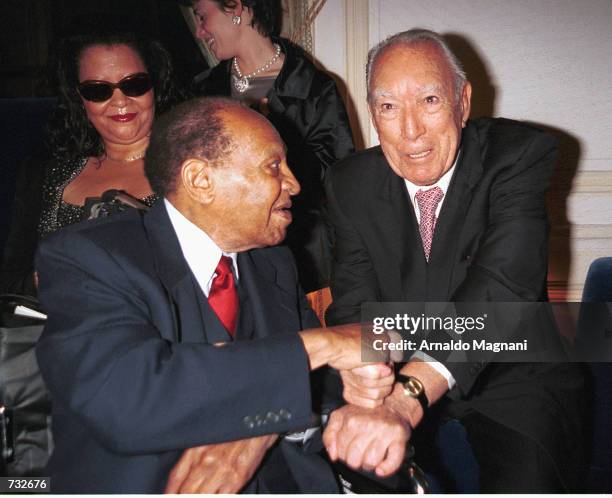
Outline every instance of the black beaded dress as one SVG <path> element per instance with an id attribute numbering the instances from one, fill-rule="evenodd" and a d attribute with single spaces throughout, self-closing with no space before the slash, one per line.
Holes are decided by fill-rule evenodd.
<path id="1" fill-rule="evenodd" d="M 33 277 L 35 252 L 40 240 L 63 227 L 79 222 L 87 220 L 89 213 L 84 207 L 67 203 L 62 200 L 64 190 L 83 170 L 87 163 L 87 156 L 67 161 L 52 160 L 46 163 L 30 160 L 25 163 L 17 180 L 16 195 L 12 210 L 11 228 L 5 249 L 0 276 L 0 292 L 7 292 L 36 296 L 36 290 Z M 154 194 L 140 200 L 150 207 L 158 198 Z"/>

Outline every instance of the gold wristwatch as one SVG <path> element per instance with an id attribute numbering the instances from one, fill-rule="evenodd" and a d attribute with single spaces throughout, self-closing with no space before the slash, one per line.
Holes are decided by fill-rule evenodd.
<path id="1" fill-rule="evenodd" d="M 420 380 L 414 377 L 397 373 L 396 376 L 396 381 L 398 381 L 403 388 L 404 394 L 417 400 L 421 405 L 424 413 L 426 412 L 429 405 L 429 402 L 424 390 L 424 386 Z"/>

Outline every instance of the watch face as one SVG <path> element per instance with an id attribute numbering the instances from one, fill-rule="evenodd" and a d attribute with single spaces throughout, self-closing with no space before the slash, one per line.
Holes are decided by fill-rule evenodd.
<path id="1" fill-rule="evenodd" d="M 417 378 L 411 378 L 404 384 L 404 388 L 408 391 L 411 396 L 416 397 L 420 396 L 423 391 L 423 385 Z"/>

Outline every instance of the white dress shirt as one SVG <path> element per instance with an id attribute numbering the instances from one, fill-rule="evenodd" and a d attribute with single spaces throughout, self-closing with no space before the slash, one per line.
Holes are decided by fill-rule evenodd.
<path id="1" fill-rule="evenodd" d="M 419 190 L 428 190 L 437 186 L 443 191 L 444 196 L 438 204 L 435 214 L 438 217 L 445 199 L 460 153 L 459 153 L 453 165 L 435 184 L 424 187 L 416 185 L 405 179 L 405 183 L 408 191 L 410 200 L 414 208 L 417 220 L 420 222 L 420 210 L 416 199 L 416 195 Z M 429 365 L 445 378 L 447 382 L 449 390 L 456 386 L 456 381 L 448 369 L 441 363 L 435 360 L 427 354 L 421 351 L 417 351 L 413 354 L 413 358 L 427 361 Z"/>
<path id="2" fill-rule="evenodd" d="M 178 239 L 183 255 L 203 292 L 208 297 L 212 283 L 216 275 L 215 270 L 223 254 L 232 259 L 234 276 L 238 280 L 237 253 L 224 253 L 205 232 L 190 221 L 166 199 L 163 200 L 165 204 L 170 220 Z"/>
<path id="3" fill-rule="evenodd" d="M 419 190 L 429 190 L 437 186 L 443 191 L 444 196 L 437 206 L 435 214 L 436 218 L 438 217 L 445 199 L 447 191 L 459 157 L 459 153 L 452 167 L 434 184 L 427 186 L 419 186 L 412 183 L 408 180 L 404 179 L 409 195 L 410 200 L 414 208 L 417 220 L 420 222 L 420 210 L 416 199 L 416 195 Z"/>

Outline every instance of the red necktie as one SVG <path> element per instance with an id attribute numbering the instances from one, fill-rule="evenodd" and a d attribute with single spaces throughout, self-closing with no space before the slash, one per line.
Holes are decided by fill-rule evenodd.
<path id="1" fill-rule="evenodd" d="M 238 311 L 238 297 L 236 289 L 234 275 L 232 271 L 232 259 L 227 256 L 222 256 L 215 270 L 216 276 L 213 281 L 209 292 L 208 301 L 212 308 L 223 325 L 233 338 L 235 333 Z"/>
<path id="2" fill-rule="evenodd" d="M 442 189 L 437 186 L 428 190 L 419 190 L 415 197 L 419 207 L 420 217 L 419 229 L 422 240 L 424 252 L 427 262 L 429 262 L 429 258 L 433 236 L 437 219 L 435 215 L 438 204 L 444 196 Z"/>

